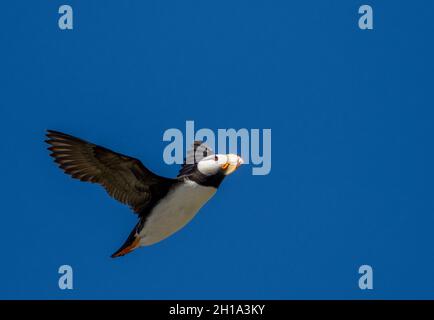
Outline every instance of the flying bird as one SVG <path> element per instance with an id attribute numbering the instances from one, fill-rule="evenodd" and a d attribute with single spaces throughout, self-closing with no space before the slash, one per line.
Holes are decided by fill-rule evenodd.
<path id="1" fill-rule="evenodd" d="M 234 154 L 215 154 L 207 145 L 200 141 L 195 141 L 192 148 L 188 151 L 186 157 L 176 178 L 168 178 L 160 176 L 150 171 L 137 159 L 127 156 L 67 134 L 52 130 L 47 130 L 47 142 L 54 160 L 64 172 L 79 180 L 99 184 L 104 187 L 109 195 L 124 204 L 128 205 L 138 216 L 138 222 L 124 243 L 111 257 L 118 257 L 129 253 L 138 247 L 151 245 L 161 241 L 170 236 L 185 226 L 196 214 L 199 210 L 216 192 L 225 177 L 234 172 L 243 162 L 242 158 Z"/>

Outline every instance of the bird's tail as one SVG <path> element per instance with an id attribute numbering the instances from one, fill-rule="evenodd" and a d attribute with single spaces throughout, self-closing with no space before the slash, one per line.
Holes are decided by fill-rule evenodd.
<path id="1" fill-rule="evenodd" d="M 140 223 L 140 221 L 135 228 L 134 226 L 134 228 L 127 239 L 124 243 L 116 252 L 111 255 L 112 258 L 123 256 L 129 253 L 135 249 L 140 246 L 140 238 L 137 231 Z"/>

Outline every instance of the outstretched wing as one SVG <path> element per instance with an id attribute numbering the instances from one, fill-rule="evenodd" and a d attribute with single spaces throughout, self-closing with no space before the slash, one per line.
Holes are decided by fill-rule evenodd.
<path id="1" fill-rule="evenodd" d="M 74 178 L 84 181 L 101 184 L 105 188 L 109 195 L 121 202 L 130 206 L 136 213 L 140 213 L 145 206 L 150 202 L 154 194 L 159 192 L 161 188 L 168 189 L 175 180 L 162 177 L 155 174 L 149 170 L 137 159 L 117 153 L 105 148 L 66 134 L 48 129 L 46 136 L 49 138 L 45 141 L 51 145 L 48 149 L 52 151 L 51 155 L 62 170 Z"/>
<path id="2" fill-rule="evenodd" d="M 204 158 L 215 153 L 213 151 L 211 148 L 201 141 L 194 141 L 193 146 L 189 149 L 179 172 L 178 177 L 188 175 L 193 172 L 198 162 Z"/>

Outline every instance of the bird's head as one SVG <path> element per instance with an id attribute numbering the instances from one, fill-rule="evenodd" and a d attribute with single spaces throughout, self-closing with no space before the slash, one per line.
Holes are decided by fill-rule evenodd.
<path id="1" fill-rule="evenodd" d="M 243 159 L 239 156 L 234 154 L 212 154 L 200 160 L 197 164 L 197 169 L 203 174 L 207 176 L 217 175 L 218 174 L 222 174 L 226 176 L 234 172 L 238 167 L 244 163 Z"/>
<path id="2" fill-rule="evenodd" d="M 201 141 L 195 141 L 192 148 L 188 150 L 184 163 L 179 172 L 178 177 L 186 177 L 191 180 L 195 181 L 204 186 L 209 186 L 218 187 L 225 177 L 234 172 L 240 165 L 244 163 L 240 156 L 233 154 L 214 154 L 210 148 Z"/>

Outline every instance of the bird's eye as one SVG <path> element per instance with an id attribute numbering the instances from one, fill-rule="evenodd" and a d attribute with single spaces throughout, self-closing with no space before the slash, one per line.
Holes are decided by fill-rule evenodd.
<path id="1" fill-rule="evenodd" d="M 217 161 L 218 161 L 218 157 L 219 156 L 215 155 L 214 160 Z"/>

